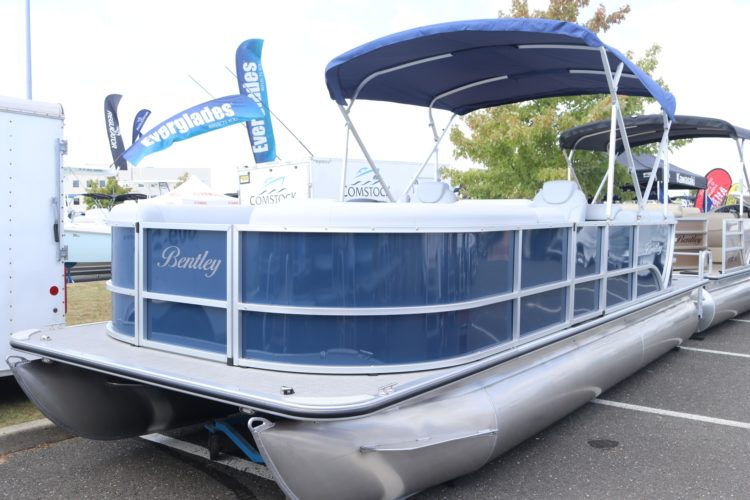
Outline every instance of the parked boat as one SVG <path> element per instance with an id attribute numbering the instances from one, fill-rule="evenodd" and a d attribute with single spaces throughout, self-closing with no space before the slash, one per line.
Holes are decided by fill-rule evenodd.
<path id="1" fill-rule="evenodd" d="M 138 193 L 128 193 L 116 195 L 110 195 L 102 193 L 87 193 L 79 196 L 95 200 L 97 207 L 81 212 L 70 209 L 64 223 L 63 241 L 67 249 L 66 265 L 69 269 L 79 264 L 92 265 L 109 265 L 111 261 L 111 228 L 107 221 L 109 212 L 114 204 L 125 201 L 133 201 L 145 199 L 145 195 Z"/>
<path id="2" fill-rule="evenodd" d="M 64 222 L 63 242 L 67 248 L 67 256 L 66 261 L 70 266 L 81 263 L 88 264 L 108 264 L 111 260 L 111 229 L 106 220 L 108 212 L 103 209 L 92 209 L 83 214 L 74 215 L 74 218 L 67 217 Z"/>
<path id="3" fill-rule="evenodd" d="M 697 209 L 688 210 L 681 207 L 673 207 L 672 211 L 677 217 L 675 270 L 682 274 L 702 274 L 709 280 L 702 295 L 702 310 L 699 331 L 705 330 L 719 323 L 750 310 L 750 220 L 746 209 L 744 196 L 738 196 L 737 208 L 733 210 L 723 208 L 703 214 Z M 726 138 L 736 142 L 741 168 L 739 185 L 750 186 L 743 152 L 744 141 L 750 138 L 750 131 L 720 119 L 692 116 L 677 115 L 671 123 L 667 140 L 710 138 Z M 608 151 L 610 140 L 609 121 L 599 121 L 580 126 L 562 133 L 559 139 L 560 146 L 566 151 L 570 166 L 575 150 Z M 628 132 L 630 147 L 665 142 L 662 117 L 658 115 L 646 115 L 623 119 Z M 664 171 L 660 158 L 655 158 L 648 178 L 661 179 L 665 184 L 665 192 L 670 188 L 705 188 L 698 177 L 686 171 L 673 172 L 671 165 Z M 624 150 L 623 140 L 617 135 L 616 151 Z"/>
<path id="4" fill-rule="evenodd" d="M 53 421 L 78 434 L 104 439 L 168 428 L 190 397 L 195 414 L 179 422 L 227 411 L 215 402 L 243 410 L 257 448 L 282 489 L 291 498 L 399 498 L 474 470 L 585 403 L 682 342 L 696 329 L 698 318 L 695 295 L 706 280 L 671 272 L 675 221 L 671 215 L 643 209 L 627 211 L 612 204 L 614 158 L 612 154 L 606 203 L 590 205 L 574 181 L 549 181 L 533 200 L 459 200 L 441 179 L 417 184 L 409 200 L 380 183 L 393 203 L 350 203 L 314 199 L 269 206 L 121 206 L 113 209 L 113 317 L 111 323 L 14 333 L 12 347 L 44 358 L 47 362 L 12 360 L 13 372 L 28 395 Z M 337 57 L 325 69 L 328 88 L 378 179 L 382 179 L 350 118 L 357 98 L 425 107 L 435 132 L 434 108 L 457 114 L 542 97 L 600 93 L 611 95 L 613 117 L 621 122 L 617 94 L 653 97 L 662 107 L 667 128 L 674 113 L 675 99 L 625 57 L 579 25 L 547 20 L 494 19 L 432 25 L 383 37 Z"/>

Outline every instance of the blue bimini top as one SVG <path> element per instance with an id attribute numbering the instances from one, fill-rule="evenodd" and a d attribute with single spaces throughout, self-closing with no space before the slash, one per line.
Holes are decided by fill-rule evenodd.
<path id="1" fill-rule="evenodd" d="M 594 33 L 577 24 L 543 19 L 490 19 L 446 23 L 417 28 L 383 37 L 351 50 L 333 59 L 326 68 L 325 77 L 330 96 L 340 105 L 346 105 L 346 99 L 361 99 L 401 103 L 447 110 L 461 115 L 479 109 L 540 98 L 610 93 L 604 71 L 601 48 L 605 49 L 610 68 L 613 73 L 622 61 L 624 67 L 617 94 L 650 97 L 657 100 L 670 118 L 674 116 L 676 103 L 674 97 L 617 50 L 604 44 Z"/>

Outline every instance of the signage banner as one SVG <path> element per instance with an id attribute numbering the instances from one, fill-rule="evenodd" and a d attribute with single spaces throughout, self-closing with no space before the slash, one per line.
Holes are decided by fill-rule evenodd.
<path id="1" fill-rule="evenodd" d="M 141 109 L 136 115 L 133 123 L 132 140 L 131 144 L 136 142 L 141 136 L 141 131 L 147 119 L 150 115 L 151 111 L 147 109 Z"/>
<path id="2" fill-rule="evenodd" d="M 233 95 L 219 98 L 198 105 L 177 114 L 159 124 L 141 136 L 139 140 L 131 145 L 122 156 L 133 165 L 137 165 L 145 156 L 168 148 L 173 142 L 180 141 L 214 130 L 238 123 L 247 122 L 258 119 L 263 118 L 263 112 L 253 100 L 243 95 Z"/>
<path id="3" fill-rule="evenodd" d="M 249 39 L 240 44 L 236 52 L 236 71 L 240 93 L 247 96 L 253 100 L 263 112 L 263 116 L 246 123 L 254 157 L 256 163 L 270 162 L 276 160 L 276 148 L 268 102 L 267 90 L 263 70 L 261 64 L 261 54 L 264 40 L 258 39 Z"/>
<path id="4" fill-rule="evenodd" d="M 717 208 L 723 205 L 732 184 L 732 180 L 730 174 L 725 170 L 721 168 L 714 168 L 706 174 L 707 187 L 705 190 L 701 190 L 697 193 L 695 206 L 700 208 L 707 212 L 713 208 Z"/>
<path id="5" fill-rule="evenodd" d="M 127 170 L 127 161 L 121 157 L 125 149 L 120 130 L 117 109 L 122 96 L 119 94 L 111 94 L 106 97 L 104 102 L 105 124 L 107 130 L 109 145 L 115 166 L 120 170 Z"/>

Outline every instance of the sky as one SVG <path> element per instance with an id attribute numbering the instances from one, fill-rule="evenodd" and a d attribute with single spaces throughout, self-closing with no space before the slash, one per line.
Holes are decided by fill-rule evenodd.
<path id="1" fill-rule="evenodd" d="M 134 114 L 143 107 L 153 111 L 144 130 L 187 108 L 215 97 L 238 93 L 237 82 L 226 68 L 234 69 L 234 54 L 239 43 L 250 38 L 265 39 L 262 59 L 271 109 L 317 157 L 342 157 L 345 151 L 344 121 L 324 85 L 324 68 L 331 59 L 354 47 L 393 32 L 439 22 L 496 17 L 498 10 L 509 10 L 510 0 L 294 0 L 269 2 L 228 0 L 193 2 L 170 0 L 31 0 L 32 98 L 62 104 L 66 114 L 65 135 L 70 147 L 64 163 L 71 166 L 103 166 L 111 163 L 103 114 L 103 99 L 110 93 L 123 94 L 119 112 L 122 133 L 127 147 Z M 750 75 L 744 52 L 750 14 L 750 0 L 637 0 L 628 2 L 633 9 L 624 23 L 599 36 L 605 43 L 640 56 L 654 42 L 662 47 L 656 75 L 663 78 L 677 99 L 677 113 L 717 117 L 750 129 L 750 107 L 744 98 Z M 384 160 L 423 161 L 433 145 L 426 110 L 404 106 L 361 102 L 351 115 L 373 157 Z M 138 167 L 211 167 L 214 187 L 221 190 L 236 189 L 236 167 L 254 163 L 245 128 L 234 126 L 177 143 L 165 151 L 146 157 Z M 26 98 L 24 0 L 0 0 L 0 95 Z M 700 140 L 670 156 L 670 162 L 702 174 L 716 166 L 738 169 L 736 146 L 728 140 Z M 302 160 L 308 154 L 278 122 L 274 123 L 278 155 L 283 160 Z M 468 166 L 465 161 L 454 160 L 448 140 L 439 160 L 459 166 Z M 601 0 L 610 12 L 626 2 Z M 547 1 L 531 0 L 531 7 L 545 7 Z M 438 124 L 447 122 L 447 112 L 437 115 Z"/>

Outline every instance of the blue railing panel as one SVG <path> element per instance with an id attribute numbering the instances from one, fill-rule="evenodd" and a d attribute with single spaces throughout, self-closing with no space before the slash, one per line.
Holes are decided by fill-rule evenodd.
<path id="1" fill-rule="evenodd" d="M 527 288 L 560 281 L 566 278 L 568 255 L 568 241 L 570 232 L 570 228 L 554 228 L 550 229 L 544 229 L 524 230 L 523 235 L 521 274 L 521 288 Z"/>
<path id="2" fill-rule="evenodd" d="M 598 280 L 591 281 L 577 284 L 576 283 L 574 291 L 574 316 L 577 317 L 599 310 L 600 281 Z"/>
<path id="3" fill-rule="evenodd" d="M 523 336 L 565 321 L 566 309 L 566 288 L 557 289 L 524 297 L 521 300 L 520 333 Z"/>
<path id="4" fill-rule="evenodd" d="M 146 239 L 145 250 L 145 289 L 150 292 L 154 292 L 203 298 L 225 300 L 227 296 L 227 233 L 223 231 L 205 231 L 149 228 L 145 230 Z"/>
<path id="5" fill-rule="evenodd" d="M 653 270 L 648 269 L 648 270 L 637 271 L 637 296 L 639 297 L 660 290 L 660 282 Z"/>
<path id="6" fill-rule="evenodd" d="M 576 243 L 576 264 L 575 277 L 583 277 L 598 273 L 600 269 L 601 241 L 602 228 L 595 226 L 581 226 L 577 228 Z"/>
<path id="7" fill-rule="evenodd" d="M 632 300 L 632 273 L 626 274 L 607 278 L 607 300 L 606 305 L 609 307 L 628 301 Z"/>
<path id="8" fill-rule="evenodd" d="M 425 314 L 374 316 L 323 316 L 278 314 L 244 311 L 241 316 L 241 352 L 244 359 L 297 364 L 333 366 L 393 365 L 435 361 L 456 357 L 512 341 L 512 300 L 469 310 Z"/>
<path id="9" fill-rule="evenodd" d="M 512 291 L 514 234 L 508 231 L 481 233 L 300 233 L 244 232 L 241 238 L 241 301 L 247 303 L 316 307 L 388 307 L 432 305 L 460 302 Z"/>
<path id="10" fill-rule="evenodd" d="M 227 331 L 226 310 L 219 308 L 155 300 L 146 300 L 145 329 L 145 335 L 147 340 L 171 344 L 178 346 L 218 353 L 226 353 Z"/>
<path id="11" fill-rule="evenodd" d="M 665 267 L 670 236 L 669 226 L 661 225 L 647 225 L 638 227 L 639 232 L 638 245 L 638 265 L 653 264 L 662 274 Z"/>
<path id="12" fill-rule="evenodd" d="M 134 228 L 126 227 L 113 227 L 111 240 L 112 248 L 112 258 L 111 265 L 112 281 L 113 285 L 123 288 L 131 289 L 135 289 L 135 233 Z"/>
<path id="13" fill-rule="evenodd" d="M 135 337 L 135 312 L 134 308 L 135 304 L 134 297 L 116 293 L 112 293 L 112 327 L 117 333 L 131 337 Z"/>
<path id="14" fill-rule="evenodd" d="M 632 266 L 632 244 L 633 226 L 611 226 L 609 229 L 609 241 L 608 270 L 610 271 L 628 268 Z"/>

